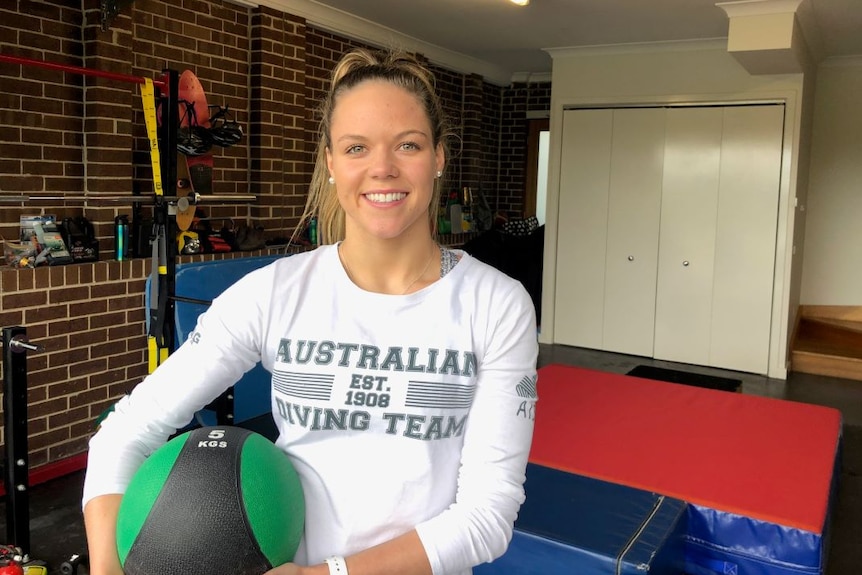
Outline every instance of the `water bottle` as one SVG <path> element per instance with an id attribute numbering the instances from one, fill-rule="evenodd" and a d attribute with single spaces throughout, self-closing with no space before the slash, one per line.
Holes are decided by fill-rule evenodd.
<path id="1" fill-rule="evenodd" d="M 316 216 L 310 219 L 309 224 L 308 233 L 309 231 L 309 241 L 313 246 L 317 246 L 319 241 L 318 234 L 318 221 Z"/>
<path id="2" fill-rule="evenodd" d="M 123 261 L 129 258 L 131 253 L 130 230 L 129 220 L 127 215 L 118 215 L 115 219 L 115 252 L 117 261 Z"/>

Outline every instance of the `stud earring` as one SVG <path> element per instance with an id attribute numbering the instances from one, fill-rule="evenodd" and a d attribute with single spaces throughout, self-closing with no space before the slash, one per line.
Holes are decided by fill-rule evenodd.
<path id="1" fill-rule="evenodd" d="M 436 173 L 436 177 L 439 178 L 442 176 L 442 171 L 440 170 L 439 169 Z"/>
<path id="2" fill-rule="evenodd" d="M 328 179 L 328 181 L 330 185 L 334 185 L 335 184 L 335 180 L 334 177 L 330 176 Z"/>

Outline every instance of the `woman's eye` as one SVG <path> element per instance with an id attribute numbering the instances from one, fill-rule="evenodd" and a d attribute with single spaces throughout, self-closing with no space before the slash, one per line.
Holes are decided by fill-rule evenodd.
<path id="1" fill-rule="evenodd" d="M 421 148 L 420 147 L 417 143 L 413 142 L 406 142 L 401 145 L 402 150 L 403 149 L 408 150 L 418 150 Z"/>
<path id="2" fill-rule="evenodd" d="M 362 152 L 365 148 L 361 145 L 353 145 L 346 149 L 347 154 L 356 154 Z"/>

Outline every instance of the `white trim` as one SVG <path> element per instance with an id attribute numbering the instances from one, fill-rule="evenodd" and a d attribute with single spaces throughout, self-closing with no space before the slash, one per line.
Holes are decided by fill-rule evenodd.
<path id="1" fill-rule="evenodd" d="M 716 3 L 716 6 L 723 9 L 730 18 L 742 16 L 752 16 L 768 14 L 795 13 L 803 0 L 734 0 L 736 1 L 720 2 Z"/>
<path id="2" fill-rule="evenodd" d="M 702 40 L 688 40 L 615 44 L 564 47 L 556 48 L 545 48 L 544 51 L 548 52 L 552 58 L 578 56 L 613 55 L 617 54 L 636 53 L 681 52 L 727 50 L 727 37 Z"/>
<path id="3" fill-rule="evenodd" d="M 260 0 L 257 4 L 304 18 L 309 24 L 333 33 L 381 47 L 403 49 L 420 53 L 431 61 L 457 72 L 468 74 L 479 74 L 488 82 L 501 86 L 510 85 L 512 74 L 507 70 L 483 60 L 478 59 L 426 42 L 373 22 L 321 4 L 312 0 Z"/>
<path id="4" fill-rule="evenodd" d="M 525 116 L 527 120 L 542 119 L 550 119 L 550 109 L 547 110 L 533 110 L 527 111 Z"/>
<path id="5" fill-rule="evenodd" d="M 538 83 L 550 83 L 552 80 L 552 72 L 541 72 L 537 73 L 529 72 L 517 72 L 512 75 L 511 80 L 512 83 L 525 83 L 529 84 Z"/>
<path id="6" fill-rule="evenodd" d="M 635 100 L 625 103 L 618 103 L 614 105 L 600 105 L 564 106 L 563 111 L 578 109 L 613 109 L 636 108 L 655 108 L 659 107 L 664 108 L 699 107 L 711 106 L 718 107 L 743 106 L 772 105 L 785 105 L 786 99 L 782 98 L 768 99 L 752 98 L 729 101 L 725 99 L 713 100 L 698 100 L 668 101 L 666 98 L 659 101 L 639 101 Z"/>

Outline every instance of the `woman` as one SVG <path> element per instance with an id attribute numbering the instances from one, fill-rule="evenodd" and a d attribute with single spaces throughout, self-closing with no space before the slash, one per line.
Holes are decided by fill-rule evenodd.
<path id="1" fill-rule="evenodd" d="M 273 375 L 273 415 L 280 434 L 275 443 L 289 455 L 301 479 L 306 501 L 306 529 L 294 562 L 274 568 L 269 575 L 392 575 L 469 574 L 473 565 L 493 560 L 506 550 L 523 496 L 524 473 L 533 430 L 537 349 L 534 307 L 521 284 L 464 253 L 443 248 L 434 241 L 440 181 L 446 160 L 446 127 L 431 74 L 410 56 L 357 50 L 346 55 L 334 70 L 330 93 L 322 104 L 319 148 L 305 220 L 317 216 L 324 246 L 282 259 L 243 278 L 214 301 L 187 341 L 118 405 L 92 439 L 83 499 L 92 575 L 120 573 L 114 533 L 121 494 L 142 460 L 260 360 Z M 295 415 L 306 408 L 348 410 L 351 429 L 326 429 Z M 309 400 L 302 383 L 326 381 L 324 394 Z"/>

